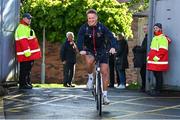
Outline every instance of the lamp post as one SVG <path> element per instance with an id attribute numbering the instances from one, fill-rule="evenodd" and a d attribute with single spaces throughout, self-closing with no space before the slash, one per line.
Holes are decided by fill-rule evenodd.
<path id="1" fill-rule="evenodd" d="M 42 58 L 41 71 L 41 84 L 44 84 L 45 82 L 45 26 L 43 29 L 43 40 L 42 53 Z"/>

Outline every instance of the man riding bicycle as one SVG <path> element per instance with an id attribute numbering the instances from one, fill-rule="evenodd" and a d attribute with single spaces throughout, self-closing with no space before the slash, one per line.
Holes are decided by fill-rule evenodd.
<path id="1" fill-rule="evenodd" d="M 93 75 L 93 71 L 95 60 L 95 58 L 91 55 L 87 54 L 86 50 L 87 51 L 90 52 L 93 54 L 97 53 L 101 53 L 102 55 L 102 57 L 100 59 L 100 68 L 102 76 L 103 84 L 103 104 L 109 104 L 110 102 L 107 97 L 107 93 L 109 74 L 108 59 L 107 48 L 108 50 L 107 46 L 110 48 L 109 53 L 114 54 L 115 52 L 116 40 L 113 35 L 102 23 L 98 22 L 98 18 L 96 10 L 92 9 L 90 9 L 86 12 L 87 18 L 87 23 L 83 24 L 80 29 L 78 34 L 78 38 L 77 45 L 81 55 L 83 55 L 87 66 L 88 74 L 88 78 L 87 87 L 90 89 L 94 88 L 93 87 L 93 79 L 94 81 Z M 107 43 L 106 41 L 106 37 L 108 41 Z"/>

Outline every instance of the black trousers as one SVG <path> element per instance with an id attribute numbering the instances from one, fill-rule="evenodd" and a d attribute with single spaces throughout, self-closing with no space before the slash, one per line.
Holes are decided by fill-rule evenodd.
<path id="1" fill-rule="evenodd" d="M 113 60 L 109 60 L 109 72 L 110 78 L 110 82 L 109 86 L 114 86 L 115 81 L 115 77 L 113 76 L 115 76 L 114 71 L 115 68 L 114 63 L 114 58 L 110 58 Z"/>
<path id="2" fill-rule="evenodd" d="M 30 80 L 31 70 L 34 63 L 34 60 L 33 60 L 31 61 L 20 62 L 20 70 L 19 81 L 19 85 L 22 86 L 29 84 L 31 84 L 31 78 Z"/>
<path id="3" fill-rule="evenodd" d="M 140 70 L 141 80 L 142 78 L 142 84 L 141 89 L 144 90 L 145 90 L 146 82 L 146 65 L 143 65 Z"/>
<path id="4" fill-rule="evenodd" d="M 117 69 L 116 70 L 116 80 L 119 87 L 120 84 L 120 80 L 119 82 L 120 77 L 118 73 L 119 73 Z M 126 80 L 125 83 L 126 85 Z"/>
<path id="5" fill-rule="evenodd" d="M 68 63 L 64 64 L 64 79 L 63 83 L 66 84 L 67 84 L 71 85 L 73 76 L 74 74 L 74 63 Z"/>
<path id="6" fill-rule="evenodd" d="M 163 80 L 163 75 L 161 71 L 153 71 L 154 77 L 155 75 L 156 83 L 155 90 L 158 91 L 162 90 Z"/>

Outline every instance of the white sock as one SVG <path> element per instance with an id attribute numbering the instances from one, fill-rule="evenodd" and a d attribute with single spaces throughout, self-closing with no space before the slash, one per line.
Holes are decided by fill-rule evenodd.
<path id="1" fill-rule="evenodd" d="M 103 91 L 103 96 L 107 96 L 107 91 Z"/>
<path id="2" fill-rule="evenodd" d="M 89 78 L 93 78 L 93 73 L 89 74 L 88 75 Z"/>

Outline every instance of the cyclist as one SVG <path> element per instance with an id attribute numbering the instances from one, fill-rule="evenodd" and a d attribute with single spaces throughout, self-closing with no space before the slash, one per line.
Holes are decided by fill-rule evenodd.
<path id="1" fill-rule="evenodd" d="M 106 53 L 108 48 L 106 46 L 109 46 L 109 53 L 110 53 L 114 54 L 115 52 L 116 40 L 113 35 L 108 29 L 108 28 L 103 25 L 102 23 L 98 22 L 98 16 L 96 10 L 92 9 L 88 9 L 86 13 L 87 17 L 87 23 L 83 24 L 80 28 L 78 35 L 78 38 L 77 45 L 81 55 L 83 55 L 87 66 L 88 74 L 88 78 L 87 87 L 90 89 L 94 88 L 93 87 L 93 71 L 95 60 L 93 56 L 86 53 L 86 51 L 88 51 L 94 54 L 95 53 L 97 52 L 102 54 L 102 56 L 100 59 L 100 67 L 102 76 L 103 84 L 103 104 L 109 104 L 110 102 L 107 97 L 107 93 L 109 74 L 108 60 L 108 56 Z M 104 38 L 108 38 L 108 42 L 105 41 L 107 40 Z M 109 44 L 107 45 L 106 43 L 107 43 Z"/>

